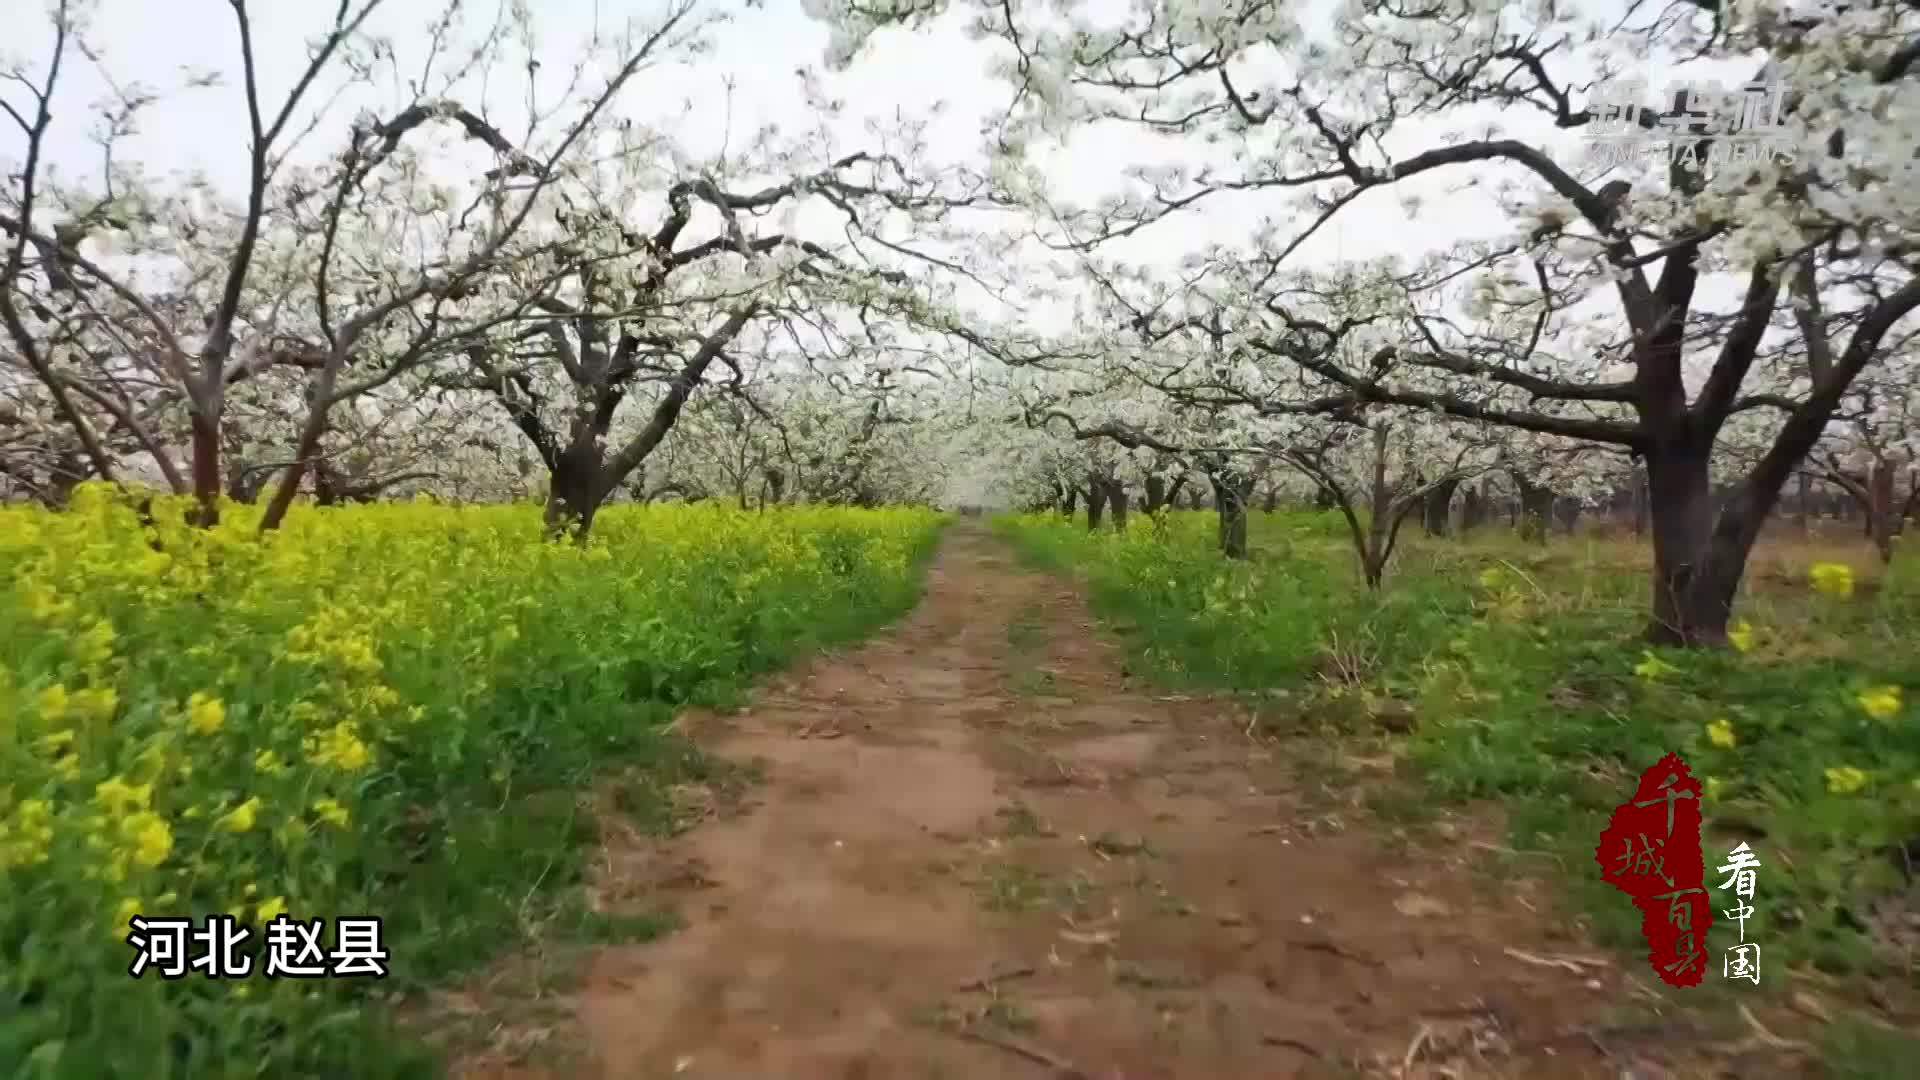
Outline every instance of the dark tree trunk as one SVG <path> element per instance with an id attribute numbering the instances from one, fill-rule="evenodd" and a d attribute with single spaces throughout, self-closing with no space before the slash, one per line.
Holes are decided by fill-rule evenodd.
<path id="1" fill-rule="evenodd" d="M 1733 602 L 1744 570 L 1751 538 L 1741 539 L 1744 523 L 1735 517 L 1742 509 L 1729 506 L 1729 517 L 1716 528 L 1716 508 L 1709 474 L 1710 450 L 1681 443 L 1651 452 L 1647 458 L 1654 554 L 1653 617 L 1648 636 L 1654 643 L 1687 646 L 1724 644 Z"/>
<path id="2" fill-rule="evenodd" d="M 1098 478 L 1090 478 L 1088 487 L 1084 493 L 1086 500 L 1086 526 L 1089 532 L 1096 531 L 1101 525 L 1106 507 L 1106 489 Z"/>
<path id="3" fill-rule="evenodd" d="M 1479 486 L 1475 485 L 1467 489 L 1462 501 L 1462 510 L 1460 527 L 1463 532 L 1475 529 L 1483 525 L 1488 514 L 1488 500 Z"/>
<path id="4" fill-rule="evenodd" d="M 1230 473 L 1214 473 L 1210 477 L 1218 519 L 1218 547 L 1225 556 L 1232 559 L 1246 559 L 1248 552 L 1247 502 L 1252 490 L 1251 478 Z"/>
<path id="5" fill-rule="evenodd" d="M 1313 505 L 1316 510 L 1331 510 L 1337 508 L 1337 502 L 1334 496 L 1323 488 L 1317 488 L 1313 500 Z"/>
<path id="6" fill-rule="evenodd" d="M 1061 511 L 1068 518 L 1073 517 L 1077 510 L 1079 499 L 1079 492 L 1077 488 L 1070 486 L 1062 485 L 1063 492 L 1060 505 Z"/>
<path id="7" fill-rule="evenodd" d="M 1164 505 L 1171 507 L 1177 505 L 1177 501 L 1188 483 L 1189 475 L 1185 473 L 1178 474 L 1168 486 L 1164 499 Z"/>
<path id="8" fill-rule="evenodd" d="M 1151 475 L 1146 478 L 1143 511 L 1151 516 L 1159 512 L 1165 504 L 1167 498 L 1166 483 L 1163 477 L 1156 475 Z"/>
<path id="9" fill-rule="evenodd" d="M 236 503 L 251 505 L 256 502 L 262 489 L 270 476 L 270 470 L 256 468 L 252 469 L 229 469 L 227 480 L 227 498 Z"/>
<path id="10" fill-rule="evenodd" d="M 1576 531 L 1577 524 L 1582 512 L 1581 503 L 1576 499 L 1569 497 L 1562 497 L 1556 500 L 1555 509 L 1555 517 L 1560 527 L 1567 533 L 1571 535 Z"/>
<path id="11" fill-rule="evenodd" d="M 1456 478 L 1442 481 L 1435 485 L 1423 496 L 1422 519 L 1424 529 L 1427 535 L 1435 537 L 1445 536 L 1449 531 L 1451 504 L 1461 481 Z"/>
<path id="12" fill-rule="evenodd" d="M 316 462 L 313 474 L 313 481 L 316 506 L 334 506 L 340 501 L 340 490 L 334 469 L 324 462 Z"/>
<path id="13" fill-rule="evenodd" d="M 1115 531 L 1123 533 L 1126 528 L 1130 497 L 1124 484 L 1117 480 L 1108 480 L 1106 484 L 1107 488 L 1107 500 L 1111 515 L 1111 520 Z"/>
<path id="14" fill-rule="evenodd" d="M 1890 563 L 1893 557 L 1894 519 L 1894 471 L 1884 463 L 1876 462 L 1870 473 L 1867 486 L 1869 500 L 1867 505 L 1868 535 L 1882 563 Z"/>
<path id="15" fill-rule="evenodd" d="M 549 539 L 559 539 L 570 535 L 584 544 L 604 496 L 600 488 L 602 465 L 591 439 L 576 439 L 559 457 L 550 475 L 550 488 L 545 511 L 545 527 Z"/>
<path id="16" fill-rule="evenodd" d="M 221 453 L 220 424 L 218 416 L 203 416 L 197 408 L 191 415 L 191 471 L 194 496 L 198 504 L 188 516 L 189 524 L 210 528 L 219 523 L 219 500 L 221 493 Z"/>
<path id="17" fill-rule="evenodd" d="M 1550 487 L 1536 484 L 1515 469 L 1509 473 L 1520 493 L 1516 525 L 1522 537 L 1535 542 L 1544 543 L 1549 535 L 1556 496 Z"/>
<path id="18" fill-rule="evenodd" d="M 1796 520 L 1799 532 L 1803 535 L 1809 534 L 1811 530 L 1810 514 L 1812 499 L 1811 487 L 1813 479 L 1809 473 L 1803 471 L 1798 474 L 1797 493 Z"/>
<path id="19" fill-rule="evenodd" d="M 1277 487 L 1269 487 L 1265 493 L 1263 508 L 1265 513 L 1272 514 L 1278 509 L 1279 493 Z"/>

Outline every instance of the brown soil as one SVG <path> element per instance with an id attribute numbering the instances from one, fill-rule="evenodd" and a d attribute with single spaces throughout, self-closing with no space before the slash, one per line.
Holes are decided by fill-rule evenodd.
<path id="1" fill-rule="evenodd" d="M 563 1064 L 510 1066 L 476 1056 L 462 1068 L 465 1077 L 752 1078 L 1223 1078 L 1339 1076 L 1669 1076 L 1603 1023 L 1645 983 L 1570 937 L 1543 896 L 1474 874 L 1469 832 L 1442 824 L 1443 843 L 1405 844 L 1324 801 L 1237 706 L 1131 687 L 1070 586 L 1023 569 L 979 524 L 961 523 L 948 534 L 917 611 L 881 638 L 775 681 L 740 715 L 691 718 L 690 733 L 713 754 L 763 765 L 746 803 L 668 842 L 610 838 L 600 896 L 644 896 L 677 907 L 687 925 L 657 942 L 596 949 L 550 1045 L 578 1050 Z"/>

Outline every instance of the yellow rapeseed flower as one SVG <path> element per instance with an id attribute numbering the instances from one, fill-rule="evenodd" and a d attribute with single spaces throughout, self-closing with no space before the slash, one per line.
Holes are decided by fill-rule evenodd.
<path id="1" fill-rule="evenodd" d="M 85 719 L 97 722 L 110 721 L 117 711 L 119 702 L 117 691 L 111 687 L 95 687 L 78 691 L 71 695 L 72 712 Z"/>
<path id="2" fill-rule="evenodd" d="M 331 798 L 322 798 L 312 803 L 312 809 L 321 821 L 338 828 L 344 828 L 349 824 L 350 818 L 348 810 L 337 801 Z"/>
<path id="3" fill-rule="evenodd" d="M 365 768 L 371 761 L 370 751 L 359 738 L 355 725 L 350 722 L 340 722 L 320 736 L 306 740 L 309 761 L 317 766 L 337 769 L 344 772 L 355 772 Z"/>
<path id="4" fill-rule="evenodd" d="M 129 897 L 122 900 L 118 906 L 110 929 L 115 937 L 122 937 L 128 932 L 130 920 L 143 911 L 143 903 L 139 898 Z"/>
<path id="5" fill-rule="evenodd" d="M 133 860 L 143 866 L 152 867 L 164 862 L 172 850 L 173 838 L 170 827 L 162 817 L 150 811 L 141 811 L 124 820 L 121 833 L 131 842 Z"/>
<path id="6" fill-rule="evenodd" d="M 113 648 L 117 635 L 111 623 L 101 619 L 94 622 L 75 642 L 75 655 L 82 663 L 91 667 L 101 664 L 113 657 Z"/>
<path id="7" fill-rule="evenodd" d="M 284 896 L 274 896 L 258 904 L 256 913 L 258 921 L 263 924 L 271 922 L 275 917 L 284 913 L 287 909 L 286 901 Z"/>
<path id="8" fill-rule="evenodd" d="M 256 822 L 261 800 L 256 796 L 248 799 L 215 821 L 216 828 L 233 833 L 244 833 L 253 828 Z"/>
<path id="9" fill-rule="evenodd" d="M 70 707 L 70 697 L 65 685 L 55 684 L 43 689 L 36 698 L 36 710 L 42 721 L 49 724 L 55 724 L 67 719 Z"/>
<path id="10" fill-rule="evenodd" d="M 1649 651 L 1643 651 L 1643 661 L 1634 667 L 1634 672 L 1638 677 L 1650 681 L 1655 681 L 1667 675 L 1678 673 L 1678 669 L 1655 656 Z"/>
<path id="11" fill-rule="evenodd" d="M 1852 568 L 1845 564 L 1822 562 L 1814 565 L 1810 571 L 1810 580 L 1813 588 L 1823 594 L 1840 598 L 1851 597 L 1854 591 L 1854 578 Z"/>
<path id="12" fill-rule="evenodd" d="M 62 599 L 45 585 L 35 584 L 27 587 L 25 591 L 26 606 L 34 618 L 50 622 L 56 620 L 70 612 L 73 607 L 73 601 Z"/>
<path id="13" fill-rule="evenodd" d="M 203 692 L 197 691 L 190 695 L 187 712 L 189 726 L 196 734 L 211 735 L 219 731 L 224 725 L 226 716 L 225 705 L 219 698 L 211 696 Z"/>
<path id="14" fill-rule="evenodd" d="M 1827 768 L 1824 772 L 1827 789 L 1830 793 L 1843 795 L 1855 793 L 1865 787 L 1868 780 L 1868 774 L 1854 767 L 1844 766 Z"/>
<path id="15" fill-rule="evenodd" d="M 17 806 L 11 822 L 0 821 L 0 868 L 34 865 L 47 862 L 53 836 L 51 803 L 44 799 L 25 799 Z"/>
<path id="16" fill-rule="evenodd" d="M 288 769 L 288 765 L 282 760 L 278 754 L 270 750 L 262 750 L 254 756 L 254 767 L 259 771 L 270 776 L 277 776 L 285 773 Z"/>
<path id="17" fill-rule="evenodd" d="M 1883 685 L 1870 688 L 1857 695 L 1856 701 L 1867 714 L 1877 720 L 1888 720 L 1897 714 L 1902 708 L 1902 691 L 1900 687 L 1891 685 Z"/>
<path id="18" fill-rule="evenodd" d="M 1745 620 L 1737 620 L 1728 630 L 1728 641 L 1736 651 L 1743 653 L 1750 651 L 1754 644 L 1754 631 L 1751 625 Z"/>
<path id="19" fill-rule="evenodd" d="M 94 798 L 108 816 L 117 817 L 125 816 L 134 810 L 147 807 L 151 802 L 152 784 L 128 784 L 118 775 L 96 785 Z"/>
<path id="20" fill-rule="evenodd" d="M 1724 718 L 1718 718 L 1706 725 L 1706 731 L 1710 742 L 1715 746 L 1723 748 L 1731 748 L 1736 745 L 1737 740 L 1730 722 Z"/>

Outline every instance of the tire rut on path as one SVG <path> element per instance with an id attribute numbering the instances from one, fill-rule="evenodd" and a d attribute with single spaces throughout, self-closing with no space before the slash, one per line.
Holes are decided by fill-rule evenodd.
<path id="1" fill-rule="evenodd" d="M 707 752 L 763 767 L 744 805 L 671 840 L 612 845 L 600 889 L 663 888 L 687 925 L 657 942 L 598 948 L 570 1007 L 584 1064 L 553 1075 L 714 1078 L 1220 1078 L 1357 1076 L 1620 1076 L 1623 1064 L 1585 1030 L 1628 993 L 1614 969 L 1568 956 L 1587 952 L 1524 895 L 1502 895 L 1466 869 L 1466 851 L 1401 846 L 1308 800 L 1281 744 L 1252 739 L 1238 705 L 1133 688 L 1070 585 L 1019 567 L 1005 545 L 975 522 L 949 529 L 916 610 L 886 634 L 774 680 L 738 715 L 687 717 L 687 729 Z M 528 1075 L 470 1068 L 466 1076 Z"/>

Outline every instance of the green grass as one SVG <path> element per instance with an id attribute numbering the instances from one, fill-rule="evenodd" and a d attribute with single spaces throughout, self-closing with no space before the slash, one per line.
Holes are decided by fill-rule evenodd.
<path id="1" fill-rule="evenodd" d="M 1253 558 L 1236 566 L 1213 553 L 1211 514 L 1179 513 L 1096 535 L 1049 515 L 1009 517 L 996 523 L 1033 562 L 1080 575 L 1098 612 L 1160 680 L 1251 692 L 1286 690 L 1296 715 L 1269 726 L 1337 739 L 1381 733 L 1369 718 L 1389 708 L 1412 711 L 1413 731 L 1392 736 L 1424 791 L 1450 802 L 1495 799 L 1506 811 L 1515 847 L 1558 854 L 1570 901 L 1592 918 L 1597 937 L 1630 953 L 1640 948 L 1638 912 L 1599 878 L 1592 845 L 1641 770 L 1677 751 L 1708 784 L 1706 843 L 1709 876 L 1734 844 L 1746 838 L 1764 862 L 1747 939 L 1764 942 L 1775 971 L 1806 965 L 1836 975 L 1915 980 L 1903 953 L 1876 935 L 1877 912 L 1910 912 L 1913 901 L 1897 848 L 1920 837 L 1920 559 L 1909 557 L 1880 574 L 1866 545 L 1767 541 L 1756 557 L 1738 614 L 1752 631 L 1748 650 L 1716 653 L 1650 650 L 1639 640 L 1647 609 L 1646 551 L 1632 541 L 1560 538 L 1545 546 L 1525 544 L 1501 528 L 1463 539 L 1406 538 L 1379 596 L 1362 590 L 1342 521 L 1331 512 L 1255 515 Z M 1851 563 L 1860 588 L 1850 597 L 1826 596 L 1808 585 L 1812 564 L 1836 560 Z M 1903 693 L 1901 709 L 1884 719 L 1871 716 L 1860 695 L 1889 685 Z M 1723 720 L 1736 745 L 1715 745 L 1708 728 Z M 1866 781 L 1857 791 L 1829 769 L 1858 769 Z M 1734 926 L 1720 919 L 1711 945 L 1732 945 Z"/>

